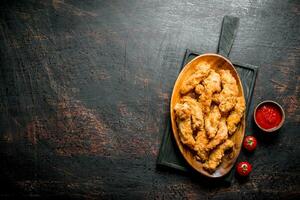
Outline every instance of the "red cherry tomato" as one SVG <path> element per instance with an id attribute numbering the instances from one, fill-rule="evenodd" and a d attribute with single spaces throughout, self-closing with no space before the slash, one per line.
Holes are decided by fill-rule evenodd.
<path id="1" fill-rule="evenodd" d="M 244 148 L 248 150 L 248 151 L 252 151 L 256 148 L 257 144 L 257 141 L 255 137 L 251 136 L 246 136 L 243 143 Z"/>
<path id="2" fill-rule="evenodd" d="M 249 173 L 252 171 L 252 167 L 250 163 L 246 162 L 240 162 L 239 164 L 238 162 L 236 169 L 237 167 L 237 170 L 238 174 L 242 176 L 246 176 L 250 174 Z"/>

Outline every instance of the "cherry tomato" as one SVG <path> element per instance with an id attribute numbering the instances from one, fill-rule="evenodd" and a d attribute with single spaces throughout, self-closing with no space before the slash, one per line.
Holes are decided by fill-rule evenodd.
<path id="1" fill-rule="evenodd" d="M 243 144 L 244 148 L 248 150 L 248 151 L 252 151 L 256 148 L 257 144 L 257 141 L 255 137 L 251 136 L 246 136 L 243 142 Z"/>
<path id="2" fill-rule="evenodd" d="M 241 162 L 239 163 L 238 163 L 236 167 L 237 169 L 238 174 L 242 176 L 246 176 L 250 174 L 249 173 L 252 171 L 252 167 L 250 163 L 246 162 Z"/>

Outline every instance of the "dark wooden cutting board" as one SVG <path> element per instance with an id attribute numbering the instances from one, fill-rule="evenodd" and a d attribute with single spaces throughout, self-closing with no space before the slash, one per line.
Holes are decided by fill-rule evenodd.
<path id="1" fill-rule="evenodd" d="M 184 159 L 179 150 L 177 146 L 174 138 L 172 133 L 171 122 L 169 118 L 167 127 L 163 136 L 163 137 L 158 157 L 157 161 L 157 165 L 176 169 L 187 172 L 192 172 L 194 171 L 188 164 Z M 246 116 L 246 122 L 249 118 L 249 114 L 248 112 L 250 107 L 254 86 L 258 71 L 258 67 L 252 65 L 240 63 L 232 62 L 238 72 L 243 85 L 244 93 L 247 105 Z M 180 69 L 181 69 L 190 61 L 197 56 L 202 53 L 192 51 L 187 49 L 182 63 Z M 226 183 L 231 183 L 234 172 L 234 167 L 229 173 L 220 180 Z M 247 135 L 247 130 L 246 133 Z"/>

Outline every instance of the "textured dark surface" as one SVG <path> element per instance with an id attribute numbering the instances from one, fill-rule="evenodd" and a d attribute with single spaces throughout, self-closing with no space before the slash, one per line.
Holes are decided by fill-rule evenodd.
<path id="1" fill-rule="evenodd" d="M 162 143 L 160 147 L 157 162 L 159 166 L 164 166 L 184 171 L 191 173 L 193 173 L 193 170 L 184 159 L 180 152 L 178 148 L 174 137 L 173 136 L 171 125 L 171 120 L 168 121 L 169 126 L 167 126 L 162 139 Z M 240 64 L 242 63 L 237 64 L 233 63 L 235 68 L 238 72 L 241 79 L 244 91 L 247 107 L 248 108 L 250 107 L 256 79 L 258 71 L 258 67 L 247 64 Z M 180 70 L 190 61 L 202 53 L 192 51 L 187 48 Z M 231 184 L 234 172 L 234 168 L 229 174 L 219 179 L 223 181 L 227 184 Z M 246 120 L 251 121 L 251 114 L 249 119 L 248 112 L 249 114 L 249 108 L 246 111 Z M 246 136 L 248 131 L 246 128 Z"/>
<path id="2" fill-rule="evenodd" d="M 51 196 L 80 198 L 175 199 L 258 199 L 263 198 L 280 199 L 292 199 L 300 196 L 300 146 L 299 128 L 300 114 L 299 104 L 300 26 L 300 4 L 298 0 L 251 1 L 211 0 L 201 1 L 191 0 L 187 1 L 175 0 L 158 1 L 134 0 L 125 1 L 121 0 L 106 1 L 88 0 L 83 1 L 75 0 L 8 0 L 0 2 L 0 162 L 1 197 L 13 198 L 18 195 L 34 197 Z M 230 187 L 215 183 L 210 184 L 198 178 L 173 171 L 157 169 L 155 164 L 161 139 L 167 124 L 168 106 L 173 83 L 176 79 L 185 49 L 191 49 L 201 52 L 215 52 L 219 38 L 219 32 L 224 14 L 240 17 L 240 24 L 230 57 L 233 61 L 252 64 L 260 67 L 250 112 L 257 103 L 265 99 L 273 99 L 280 103 L 285 109 L 287 117 L 283 128 L 275 135 L 264 135 L 256 129 L 251 121 L 247 124 L 249 132 L 254 133 L 258 139 L 258 149 L 251 155 L 243 151 L 240 160 L 249 160 L 253 165 L 254 170 L 249 179 L 241 180 L 236 177 Z"/>

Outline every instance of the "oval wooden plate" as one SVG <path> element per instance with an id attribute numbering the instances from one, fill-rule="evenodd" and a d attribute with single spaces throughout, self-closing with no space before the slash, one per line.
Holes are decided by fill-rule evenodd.
<path id="1" fill-rule="evenodd" d="M 211 174 L 204 170 L 202 166 L 203 164 L 195 159 L 194 153 L 189 148 L 185 146 L 181 143 L 176 122 L 176 117 L 174 111 L 174 107 L 180 100 L 180 88 L 183 83 L 190 75 L 196 71 L 196 65 L 203 63 L 210 65 L 212 69 L 214 69 L 217 71 L 221 69 L 229 69 L 237 81 L 239 90 L 239 95 L 244 95 L 242 84 L 238 74 L 231 62 L 223 56 L 216 54 L 202 54 L 191 61 L 185 66 L 179 75 L 175 83 L 172 94 L 170 107 L 171 115 L 172 128 L 175 139 L 180 151 L 187 162 L 196 170 L 202 174 L 208 177 L 216 178 L 221 177 L 227 174 L 233 166 L 239 154 L 244 136 L 245 128 L 245 113 L 242 119 L 238 129 L 230 139 L 235 143 L 232 153 L 228 154 L 224 156 L 222 162 L 215 172 Z"/>

